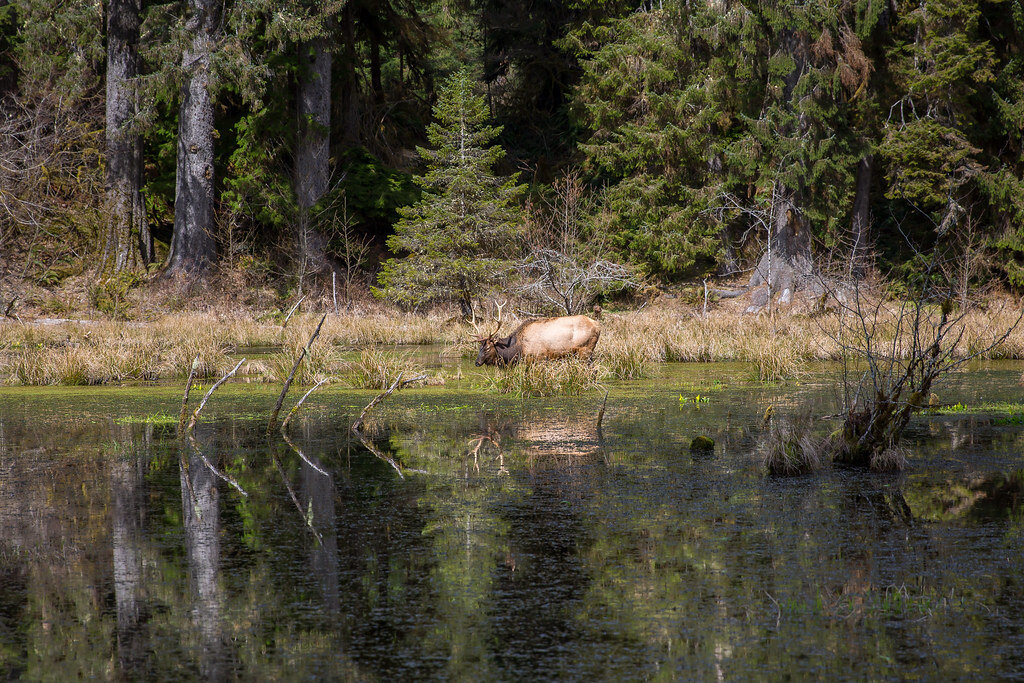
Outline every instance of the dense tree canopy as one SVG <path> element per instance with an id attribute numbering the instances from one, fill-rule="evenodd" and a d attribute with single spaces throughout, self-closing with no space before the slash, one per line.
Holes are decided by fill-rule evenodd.
<path id="1" fill-rule="evenodd" d="M 532 184 L 507 210 L 541 205 L 565 170 L 582 173 L 594 228 L 613 258 L 665 283 L 754 269 L 769 241 L 793 276 L 808 266 L 811 253 L 841 249 L 887 268 L 913 262 L 907 241 L 961 240 L 986 257 L 977 278 L 999 276 L 1008 287 L 1024 286 L 1024 11 L 1021 0 L 926 0 L 913 4 L 855 0 L 846 3 L 727 0 L 625 4 L 612 1 L 508 3 L 413 0 L 267 3 L 251 0 L 222 3 L 55 3 L 48 0 L 12 0 L 0 7 L 0 96 L 2 100 L 0 242 L 4 275 L 52 285 L 103 262 L 109 270 L 199 272 L 208 265 L 238 267 L 301 284 L 305 276 L 329 274 L 353 238 L 374 244 L 369 267 L 412 252 L 409 237 L 435 221 L 424 207 L 441 195 L 436 178 L 466 171 L 417 148 L 441 149 L 431 112 L 444 101 L 440 87 L 454 73 L 472 73 L 481 114 L 496 125 L 487 164 L 496 179 L 520 171 Z M 796 281 L 773 268 L 758 275 L 778 289 Z M 481 246 L 480 258 L 507 258 L 496 243 Z M 394 263 L 383 270 L 385 289 L 397 283 Z M 465 220 L 487 222 L 480 204 Z M 345 230 L 337 229 L 338 206 L 344 206 Z"/>

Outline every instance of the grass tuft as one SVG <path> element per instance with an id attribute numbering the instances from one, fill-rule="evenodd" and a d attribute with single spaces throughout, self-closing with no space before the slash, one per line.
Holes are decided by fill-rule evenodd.
<path id="1" fill-rule="evenodd" d="M 600 369 L 589 361 L 574 357 L 548 361 L 524 361 L 508 368 L 499 368 L 489 379 L 489 386 L 504 394 L 511 394 L 521 397 L 534 397 L 580 395 L 587 391 L 598 387 Z"/>
<path id="2" fill-rule="evenodd" d="M 356 388 L 373 389 L 385 389 L 391 386 L 401 373 L 403 378 L 410 379 L 423 373 L 422 369 L 411 363 L 407 354 L 397 354 L 373 348 L 362 350 L 359 360 L 348 364 L 346 379 L 350 385 Z"/>
<path id="3" fill-rule="evenodd" d="M 810 473 L 819 470 L 822 464 L 824 448 L 821 440 L 814 437 L 811 432 L 812 422 L 809 412 L 803 412 L 792 418 L 772 418 L 770 429 L 759 445 L 759 449 L 765 469 L 770 476 L 793 476 Z"/>

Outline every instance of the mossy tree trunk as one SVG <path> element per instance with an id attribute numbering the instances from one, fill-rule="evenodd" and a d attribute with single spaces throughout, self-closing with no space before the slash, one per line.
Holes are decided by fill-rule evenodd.
<path id="1" fill-rule="evenodd" d="M 135 269 L 141 264 L 146 266 L 152 259 L 152 243 L 147 224 L 141 190 L 142 164 L 142 145 L 140 133 L 134 129 L 138 112 L 138 48 L 141 6 L 139 0 L 110 0 L 107 9 L 106 143 L 106 188 L 108 211 L 101 267 L 106 274 Z"/>
<path id="2" fill-rule="evenodd" d="M 206 271 L 215 259 L 216 249 L 214 233 L 214 112 L 211 91 L 211 62 L 218 4 L 210 0 L 188 0 L 189 14 L 186 26 L 192 41 L 183 52 L 182 68 L 187 77 L 182 89 L 179 111 L 174 219 L 174 228 L 166 275 L 198 275 Z"/>

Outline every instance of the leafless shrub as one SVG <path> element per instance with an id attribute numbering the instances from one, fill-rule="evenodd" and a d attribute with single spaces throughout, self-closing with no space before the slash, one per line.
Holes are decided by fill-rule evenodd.
<path id="1" fill-rule="evenodd" d="M 70 111 L 55 94 L 30 103 L 9 97 L 0 101 L 0 251 L 10 255 L 12 244 L 18 239 L 26 260 L 15 264 L 14 259 L 0 259 L 0 269 L 22 268 L 19 276 L 24 277 L 35 263 L 33 255 L 39 243 L 53 243 L 46 250 L 49 260 L 58 260 L 75 248 L 75 240 L 68 239 L 70 233 L 90 223 L 99 224 L 99 211 L 104 195 L 100 158 L 102 147 L 102 117 L 96 103 L 85 102 Z"/>
<path id="2" fill-rule="evenodd" d="M 593 208 L 578 172 L 571 171 L 553 184 L 554 196 L 536 211 L 528 234 L 526 254 L 519 264 L 523 281 L 518 290 L 521 296 L 546 308 L 568 315 L 579 314 L 588 309 L 599 295 L 639 289 L 641 284 L 637 275 L 632 269 L 607 257 L 609 250 L 602 237 L 593 234 L 589 223 Z"/>
<path id="3" fill-rule="evenodd" d="M 965 212 L 951 200 L 944 220 L 936 226 L 937 242 L 929 252 L 914 251 L 920 270 L 905 281 L 906 293 L 893 302 L 861 280 L 850 281 L 843 292 L 836 291 L 834 282 L 823 281 L 840 308 L 838 322 L 832 336 L 841 349 L 843 360 L 842 382 L 845 419 L 840 435 L 834 442 L 836 461 L 888 470 L 903 464 L 897 445 L 912 415 L 921 408 L 938 378 L 974 358 L 987 356 L 1010 337 L 1024 315 L 1022 310 L 997 330 L 987 330 L 982 341 L 970 326 L 970 310 L 955 303 L 964 300 L 970 280 L 957 279 L 972 251 L 971 242 L 949 238 Z"/>

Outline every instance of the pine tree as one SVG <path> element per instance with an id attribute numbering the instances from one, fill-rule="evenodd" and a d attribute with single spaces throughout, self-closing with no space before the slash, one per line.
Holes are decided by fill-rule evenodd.
<path id="1" fill-rule="evenodd" d="M 487 109 L 484 97 L 475 93 L 475 83 L 466 69 L 451 76 L 442 87 L 433 111 L 436 121 L 428 127 L 427 134 L 430 148 L 417 148 L 427 167 L 427 174 L 414 178 L 423 190 L 422 198 L 415 204 L 400 210 L 402 217 L 387 245 L 395 253 L 408 253 L 405 257 L 389 259 L 384 265 L 376 295 L 406 305 L 418 305 L 434 301 L 457 301 L 467 315 L 472 309 L 472 302 L 505 282 L 511 270 L 521 213 L 518 201 L 525 187 L 516 184 L 517 175 L 507 178 L 495 176 L 492 167 L 505 155 L 500 146 L 488 146 L 502 129 L 487 125 Z"/>
<path id="2" fill-rule="evenodd" d="M 579 146 L 586 156 L 585 167 L 608 189 L 603 193 L 605 229 L 620 252 L 652 275 L 669 278 L 699 273 L 713 265 L 721 249 L 720 229 L 708 211 L 721 191 L 720 161 L 712 150 L 712 139 L 720 123 L 729 122 L 729 99 L 711 72 L 713 54 L 721 45 L 713 38 L 709 44 L 706 26 L 715 20 L 711 11 L 701 5 L 691 10 L 674 9 L 636 13 L 615 23 L 602 36 L 605 42 L 584 61 L 584 75 L 577 93 L 578 106 L 593 134 Z"/>

